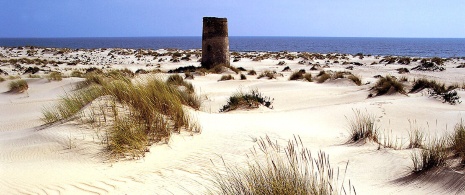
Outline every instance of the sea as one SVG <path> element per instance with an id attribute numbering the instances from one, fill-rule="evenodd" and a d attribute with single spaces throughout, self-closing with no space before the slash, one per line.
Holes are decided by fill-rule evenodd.
<path id="1" fill-rule="evenodd" d="M 282 51 L 308 52 L 315 53 L 337 53 L 354 54 L 361 53 L 365 55 L 386 55 L 420 57 L 441 57 L 445 58 L 454 57 L 465 57 L 465 38 L 365 38 L 343 37 L 283 37 L 261 36 L 229 36 L 230 47 L 230 51 L 246 52 L 253 51 L 269 51 L 273 52 Z M 84 38 L 0 38 L 0 46 L 7 47 L 30 46 L 81 49 L 108 48 L 154 49 L 165 49 L 169 48 L 186 50 L 189 49 L 201 49 L 202 39 L 199 35 L 190 37 L 106 37 Z"/>

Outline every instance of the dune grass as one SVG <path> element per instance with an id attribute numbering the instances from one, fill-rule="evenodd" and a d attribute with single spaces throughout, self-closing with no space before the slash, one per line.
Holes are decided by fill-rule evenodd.
<path id="1" fill-rule="evenodd" d="M 276 79 L 277 77 L 277 73 L 274 71 L 273 71 L 266 70 L 262 72 L 257 78 L 258 79 L 265 78 L 265 77 L 269 79 Z"/>
<path id="2" fill-rule="evenodd" d="M 26 81 L 22 79 L 17 79 L 19 80 L 14 80 L 10 82 L 8 86 L 9 86 L 9 92 L 16 93 L 22 93 L 28 90 L 29 87 L 27 82 Z"/>
<path id="3" fill-rule="evenodd" d="M 244 74 L 240 74 L 240 80 L 247 80 L 247 78 Z"/>
<path id="4" fill-rule="evenodd" d="M 46 124 L 61 121 L 75 117 L 83 117 L 82 108 L 96 99 L 104 96 L 113 100 L 124 107 L 125 111 L 119 111 L 113 108 L 111 112 L 104 112 L 102 117 L 109 118 L 113 117 L 113 120 L 105 120 L 109 128 L 107 142 L 109 152 L 114 156 L 119 157 L 123 157 L 129 154 L 134 157 L 143 156 L 148 145 L 158 142 L 167 142 L 172 132 L 178 132 L 182 130 L 196 132 L 200 131 L 199 126 L 191 118 L 187 112 L 183 110 L 183 104 L 198 109 L 200 106 L 200 99 L 194 94 L 181 89 L 177 86 L 156 78 L 151 78 L 144 82 L 128 82 L 124 79 L 110 79 L 108 78 L 99 85 L 94 84 L 79 90 L 62 98 L 57 105 L 43 109 L 43 120 Z"/>
<path id="5" fill-rule="evenodd" d="M 260 104 L 269 108 L 273 108 L 272 105 L 273 101 L 270 97 L 264 96 L 257 89 L 253 89 L 248 92 L 244 92 L 240 90 L 234 94 L 228 99 L 227 104 L 223 106 L 220 110 L 220 112 L 226 112 L 238 109 L 249 109 L 258 108 Z"/>
<path id="6" fill-rule="evenodd" d="M 412 171 L 415 173 L 424 172 L 434 167 L 441 166 L 445 165 L 446 158 L 449 152 L 447 150 L 447 140 L 444 138 L 437 138 L 431 140 L 425 147 L 425 148 L 412 153 L 411 158 L 413 165 Z"/>
<path id="7" fill-rule="evenodd" d="M 233 79 L 235 78 L 231 75 L 230 74 L 226 75 L 222 75 L 220 79 L 218 81 L 235 80 Z"/>
<path id="8" fill-rule="evenodd" d="M 351 80 L 358 86 L 360 86 L 362 83 L 362 81 L 360 77 L 361 76 L 350 74 L 347 78 Z"/>
<path id="9" fill-rule="evenodd" d="M 346 116 L 346 118 L 348 125 L 349 139 L 349 143 L 353 143 L 361 141 L 370 140 L 375 141 L 373 142 L 378 142 L 378 128 L 375 124 L 376 118 L 374 115 L 370 114 L 366 111 L 367 112 L 362 112 L 359 110 L 353 110 L 354 114 L 351 118 Z"/>
<path id="10" fill-rule="evenodd" d="M 5 78 L 1 77 L 0 78 L 0 82 L 6 81 L 5 80 Z"/>
<path id="11" fill-rule="evenodd" d="M 461 103 L 460 98 L 460 97 L 455 90 L 455 89 L 459 87 L 458 84 L 454 85 L 447 86 L 443 83 L 438 82 L 434 80 L 428 80 L 425 78 L 421 78 L 415 80 L 411 90 L 410 89 L 410 93 L 415 93 L 424 89 L 427 88 L 430 96 L 440 100 L 444 103 L 450 103 L 448 104 L 454 105 L 458 103 Z"/>
<path id="12" fill-rule="evenodd" d="M 455 125 L 454 131 L 450 137 L 450 142 L 451 148 L 454 152 L 455 156 L 460 158 L 461 160 L 461 164 L 464 165 L 465 165 L 465 125 L 462 120 L 461 122 Z"/>
<path id="13" fill-rule="evenodd" d="M 47 77 L 48 80 L 51 81 L 61 81 L 63 77 L 62 73 L 60 72 L 51 72 Z"/>
<path id="14" fill-rule="evenodd" d="M 331 78 L 331 74 L 328 73 L 324 71 L 319 71 L 321 72 L 317 75 L 316 82 L 318 83 L 322 83 Z"/>
<path id="15" fill-rule="evenodd" d="M 223 174 L 216 170 L 213 174 L 213 183 L 214 188 L 212 194 L 225 194 L 229 195 L 244 194 L 256 195 L 267 194 L 293 195 L 298 194 L 316 194 L 320 195 L 333 194 L 351 194 L 352 190 L 356 195 L 355 188 L 349 183 L 347 191 L 344 186 L 344 178 L 340 185 L 339 170 L 335 171 L 331 166 L 329 162 L 329 156 L 320 151 L 315 157 L 308 149 L 304 147 L 300 138 L 294 138 L 294 140 L 290 140 L 285 148 L 281 148 L 277 143 L 267 137 L 258 140 L 258 150 L 252 150 L 252 155 L 248 156 L 246 168 L 227 166 L 224 162 L 226 169 Z M 345 167 L 347 171 L 348 162 Z"/>
<path id="16" fill-rule="evenodd" d="M 406 94 L 404 87 L 404 85 L 398 81 L 397 80 L 396 78 L 389 75 L 380 78 L 375 84 L 372 89 L 374 91 L 376 96 L 384 95 L 388 93 L 392 93 L 396 92 L 402 94 Z"/>
<path id="17" fill-rule="evenodd" d="M 289 78 L 289 80 L 302 80 L 306 81 L 311 82 L 313 81 L 312 76 L 310 73 L 306 73 L 304 69 L 297 71 L 293 72 Z"/>

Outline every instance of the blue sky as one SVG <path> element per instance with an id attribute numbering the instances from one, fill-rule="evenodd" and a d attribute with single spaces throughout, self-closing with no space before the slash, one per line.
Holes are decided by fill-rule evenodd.
<path id="1" fill-rule="evenodd" d="M 201 36 L 202 29 L 202 16 L 228 17 L 229 36 L 311 36 L 334 37 L 428 37 L 465 38 L 465 3 L 461 0 L 389 0 L 385 1 L 377 0 L 329 0 L 325 1 L 305 0 L 200 0 L 44 0 L 0 0 L 0 37 L 123 37 L 146 36 Z"/>

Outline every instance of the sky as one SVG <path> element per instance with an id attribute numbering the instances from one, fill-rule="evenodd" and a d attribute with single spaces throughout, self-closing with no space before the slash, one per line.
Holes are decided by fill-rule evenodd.
<path id="1" fill-rule="evenodd" d="M 206 16 L 219 17 L 224 17 L 228 19 L 229 36 L 295 36 L 318 37 L 410 37 L 433 38 L 465 38 L 465 2 L 461 0 L 353 0 L 237 0 L 0 0 L 0 38 L 35 37 L 142 37 L 165 36 L 202 36 L 202 18 Z"/>

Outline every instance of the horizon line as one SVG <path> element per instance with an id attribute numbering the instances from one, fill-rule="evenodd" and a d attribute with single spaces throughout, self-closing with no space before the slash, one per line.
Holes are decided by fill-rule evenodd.
<path id="1" fill-rule="evenodd" d="M 411 39 L 465 39 L 465 37 L 385 37 L 379 36 L 381 37 L 369 36 L 292 36 L 270 35 L 254 35 L 250 36 L 244 35 L 235 35 L 227 37 L 285 37 L 289 38 L 293 37 L 300 38 L 388 38 Z M 86 38 L 152 38 L 185 37 L 203 37 L 200 35 L 177 35 L 175 36 L 92 36 L 72 37 L 74 36 L 66 37 L 0 37 L 0 39 L 59 39 Z"/>

